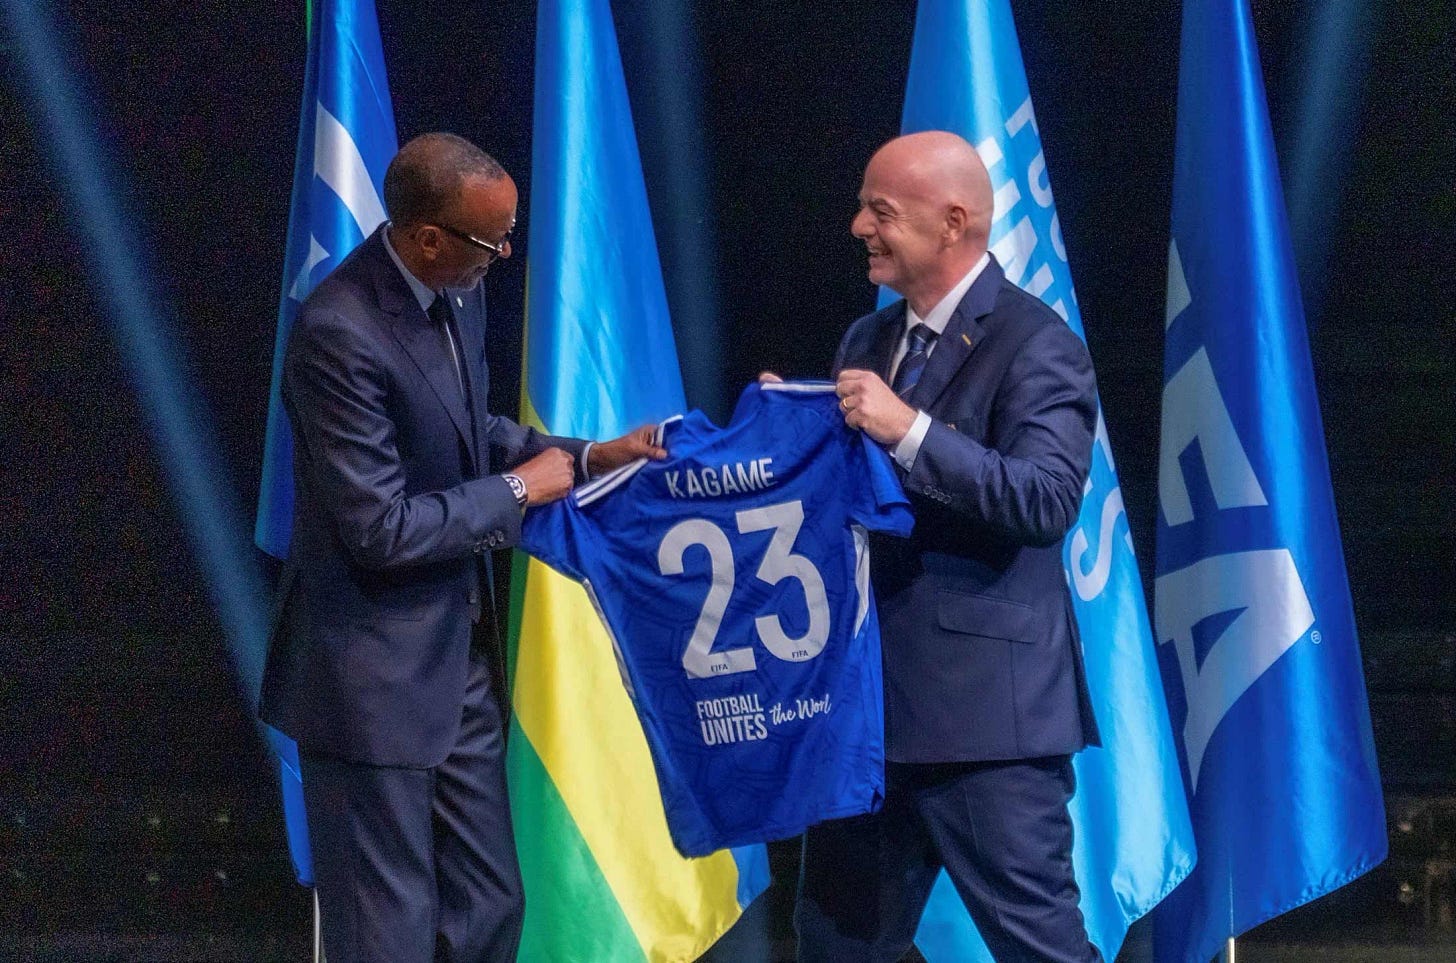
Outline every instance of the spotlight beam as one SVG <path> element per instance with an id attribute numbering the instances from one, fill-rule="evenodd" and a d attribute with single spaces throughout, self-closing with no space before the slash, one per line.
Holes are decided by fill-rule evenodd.
<path id="1" fill-rule="evenodd" d="M 52 167 L 89 258 L 111 328 L 144 411 L 189 544 L 223 628 L 235 675 L 251 718 L 256 718 L 268 619 L 265 583 L 236 492 L 231 489 L 210 412 L 183 364 L 172 318 L 175 314 L 154 281 L 142 233 L 134 228 L 136 217 L 123 206 L 118 177 L 105 161 L 112 151 L 89 118 L 97 115 L 83 92 L 88 78 L 66 58 L 48 6 L 31 0 L 0 0 L 20 80 L 27 85 L 33 126 L 49 153 Z"/>

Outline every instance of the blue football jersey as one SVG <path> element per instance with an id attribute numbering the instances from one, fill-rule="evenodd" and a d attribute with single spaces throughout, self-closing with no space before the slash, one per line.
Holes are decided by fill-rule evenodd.
<path id="1" fill-rule="evenodd" d="M 877 810 L 884 793 L 881 658 L 877 619 L 870 591 L 866 528 L 908 536 L 914 519 L 888 456 L 871 439 L 846 426 L 830 383 L 753 384 L 742 394 L 729 426 L 719 429 L 698 411 L 670 419 L 658 428 L 667 461 L 637 461 L 574 491 L 567 499 L 526 513 L 521 548 L 584 585 L 607 629 L 654 760 L 672 839 L 685 856 L 795 835 L 816 822 Z"/>

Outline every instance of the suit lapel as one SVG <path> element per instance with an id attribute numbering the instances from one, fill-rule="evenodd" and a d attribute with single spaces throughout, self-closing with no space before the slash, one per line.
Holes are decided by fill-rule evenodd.
<path id="1" fill-rule="evenodd" d="M 874 370 L 888 385 L 891 379 L 890 369 L 896 350 L 904 333 L 907 304 L 903 299 L 884 309 L 873 347 L 873 356 L 876 366 Z"/>
<path id="2" fill-rule="evenodd" d="M 913 407 L 929 411 L 982 341 L 985 333 L 979 319 L 992 311 L 1003 273 L 992 257 L 980 275 L 966 292 L 932 351 L 920 379 L 904 400 Z"/>
<path id="3" fill-rule="evenodd" d="M 377 255 L 374 259 L 376 293 L 381 310 L 391 317 L 391 330 L 402 348 L 416 366 L 449 416 L 466 447 L 474 467 L 477 463 L 476 441 L 472 436 L 460 386 L 443 334 L 437 330 L 384 248 L 382 239 L 377 232 L 368 242 L 378 245 Z M 462 372 L 469 368 L 462 357 Z"/>

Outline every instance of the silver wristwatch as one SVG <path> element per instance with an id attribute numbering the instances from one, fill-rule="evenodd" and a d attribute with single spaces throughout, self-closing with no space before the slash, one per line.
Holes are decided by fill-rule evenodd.
<path id="1" fill-rule="evenodd" d="M 520 477 L 514 474 L 503 474 L 503 478 L 510 488 L 515 499 L 519 507 L 523 508 L 526 506 L 528 497 L 526 485 Z"/>

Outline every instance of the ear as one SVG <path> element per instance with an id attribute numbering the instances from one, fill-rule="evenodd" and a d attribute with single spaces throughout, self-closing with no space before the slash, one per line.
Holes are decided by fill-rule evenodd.
<path id="1" fill-rule="evenodd" d="M 414 230 L 414 238 L 422 256 L 429 261 L 435 260 L 441 253 L 446 240 L 443 231 L 434 225 L 424 224 Z"/>
<path id="2" fill-rule="evenodd" d="M 945 246 L 953 246 L 959 243 L 965 234 L 970 222 L 969 213 L 965 207 L 959 204 L 952 204 L 946 209 L 945 224 L 942 236 Z"/>

